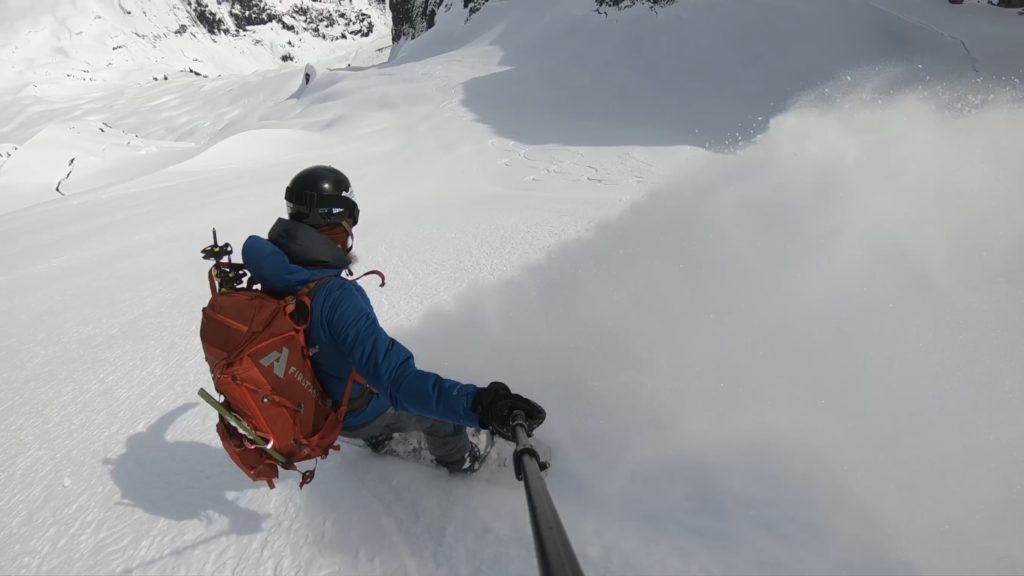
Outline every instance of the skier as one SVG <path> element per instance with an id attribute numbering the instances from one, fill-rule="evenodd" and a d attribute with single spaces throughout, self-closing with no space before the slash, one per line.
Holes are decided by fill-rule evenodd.
<path id="1" fill-rule="evenodd" d="M 266 238 L 251 235 L 243 245 L 242 255 L 245 266 L 264 291 L 279 297 L 297 292 L 305 286 L 322 279 L 330 279 L 316 285 L 312 296 L 310 320 L 306 330 L 307 345 L 315 351 L 310 361 L 320 383 L 338 408 L 343 402 L 346 388 L 351 388 L 341 435 L 362 440 L 377 453 L 385 451 L 394 433 L 422 431 L 429 450 L 437 463 L 453 473 L 471 473 L 478 470 L 487 452 L 468 435 L 467 427 L 484 429 L 513 441 L 510 419 L 514 411 L 523 411 L 530 431 L 545 421 L 545 410 L 535 402 L 513 392 L 502 382 L 491 382 L 486 388 L 462 383 L 416 368 L 412 353 L 386 333 L 379 324 L 366 293 L 358 283 L 339 277 L 352 264 L 353 228 L 358 224 L 360 213 L 350 181 L 341 171 L 329 166 L 312 166 L 297 173 L 286 187 L 285 197 L 288 219 L 278 218 Z"/>

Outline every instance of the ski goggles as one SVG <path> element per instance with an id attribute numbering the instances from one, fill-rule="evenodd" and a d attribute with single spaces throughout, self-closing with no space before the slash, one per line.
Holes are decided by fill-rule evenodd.
<path id="1" fill-rule="evenodd" d="M 326 209 L 319 209 L 316 211 L 317 215 L 325 224 L 320 225 L 341 224 L 345 223 L 347 219 L 351 218 L 354 225 L 358 217 L 358 210 L 352 210 L 344 208 L 328 208 Z"/>
<path id="2" fill-rule="evenodd" d="M 358 206 L 354 200 L 346 196 L 332 196 L 322 195 L 316 198 L 317 206 L 312 210 L 307 212 L 307 208 L 289 203 L 289 213 L 307 213 L 302 220 L 306 224 L 316 227 L 325 226 L 331 224 L 341 224 L 350 218 L 353 227 L 358 224 L 360 212 Z"/>

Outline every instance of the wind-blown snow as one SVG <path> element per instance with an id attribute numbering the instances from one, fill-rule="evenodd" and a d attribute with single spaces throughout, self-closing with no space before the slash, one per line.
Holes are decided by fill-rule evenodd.
<path id="1" fill-rule="evenodd" d="M 758 0 L 741 12 L 732 3 L 682 2 L 670 8 L 595 15 L 589 0 L 490 2 L 465 28 L 458 9 L 380 68 L 340 71 L 318 67 L 315 81 L 297 93 L 302 68 L 215 79 L 174 80 L 153 85 L 7 99 L 0 115 L 0 154 L 14 151 L 0 169 L 0 343 L 7 359 L 2 374 L 0 565 L 15 573 L 188 573 L 535 574 L 525 497 L 510 468 L 491 467 L 468 479 L 348 447 L 320 465 L 316 481 L 301 492 L 287 477 L 273 493 L 247 480 L 219 449 L 214 416 L 193 394 L 208 378 L 196 335 L 207 288 L 199 251 L 216 225 L 223 242 L 265 232 L 282 210 L 282 186 L 298 168 L 331 161 L 353 177 L 364 213 L 355 245 L 361 264 L 388 273 L 387 288 L 366 287 L 386 328 L 416 352 L 419 365 L 471 383 L 500 379 L 544 404 L 550 417 L 537 435 L 554 450 L 549 486 L 587 574 L 1020 573 L 1024 568 L 1023 423 L 1024 267 L 1019 139 L 1024 123 L 1014 69 L 1024 37 L 985 32 L 1022 24 L 1009 10 L 918 1 L 812 3 Z M 761 70 L 752 70 L 712 30 L 757 32 Z M 598 48 L 596 62 L 583 63 L 583 44 L 597 37 L 635 52 Z M 65 180 L 66 198 L 55 192 L 68 153 L 88 159 Z M 661 47 L 716 48 L 652 64 Z M 889 38 L 884 49 L 856 42 L 857 32 Z M 676 25 L 701 36 L 667 37 Z M 799 32 L 801 51 L 783 31 Z"/>
<path id="2" fill-rule="evenodd" d="M 1024 529 L 1020 423 L 1024 301 L 1021 169 L 1012 144 L 1024 126 L 1024 109 L 997 105 L 963 118 L 942 111 L 943 103 L 911 93 L 883 103 L 846 99 L 839 108 L 799 108 L 775 119 L 765 137 L 741 154 L 702 161 L 590 236 L 563 247 L 513 281 L 466 295 L 455 310 L 427 315 L 407 340 L 433 365 L 458 367 L 476 378 L 507 377 L 559 409 L 543 432 L 572 466 L 549 477 L 570 531 L 587 548 L 587 566 L 597 573 L 1014 573 L 1024 560 L 1015 545 Z M 959 146 L 934 148 L 932 142 L 957 142 Z"/>

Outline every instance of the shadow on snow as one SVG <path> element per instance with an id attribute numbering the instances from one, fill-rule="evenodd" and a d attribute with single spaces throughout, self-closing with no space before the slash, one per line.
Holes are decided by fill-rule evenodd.
<path id="1" fill-rule="evenodd" d="M 187 403 L 176 408 L 154 421 L 147 429 L 127 438 L 125 452 L 113 459 L 104 459 L 103 463 L 110 467 L 111 478 L 118 487 L 125 502 L 148 514 L 175 521 L 206 520 L 212 514 L 223 516 L 230 522 L 227 532 L 238 535 L 253 534 L 261 531 L 263 519 L 259 513 L 242 507 L 228 497 L 227 492 L 237 492 L 263 486 L 252 482 L 237 470 L 220 447 L 192 441 L 169 441 L 166 436 L 172 424 L 180 417 L 194 407 L 197 403 Z"/>
<path id="2" fill-rule="evenodd" d="M 483 32 L 498 31 L 490 43 L 502 49 L 500 64 L 508 69 L 465 81 L 462 105 L 502 136 L 529 145 L 559 144 L 589 146 L 645 145 L 652 146 L 690 145 L 718 151 L 735 149 L 763 132 L 771 118 L 786 110 L 800 95 L 860 69 L 907 65 L 895 83 L 915 85 L 926 78 L 975 77 L 972 59 L 956 39 L 926 27 L 914 25 L 868 3 L 785 0 L 769 3 L 703 2 L 678 5 L 655 13 L 641 8 L 621 12 L 576 14 L 560 3 L 536 0 L 530 9 L 497 4 L 477 14 L 470 25 Z M 460 47 L 462 30 L 451 31 L 438 27 L 417 40 L 409 54 L 399 54 L 390 65 L 401 65 L 448 53 Z"/>

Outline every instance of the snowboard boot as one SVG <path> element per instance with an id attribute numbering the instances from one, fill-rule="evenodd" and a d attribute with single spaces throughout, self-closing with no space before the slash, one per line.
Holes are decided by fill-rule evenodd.
<path id="1" fill-rule="evenodd" d="M 470 441 L 468 450 L 464 457 L 459 461 L 448 463 L 438 462 L 438 464 L 447 469 L 450 474 L 472 474 L 479 470 L 485 461 L 493 444 L 493 437 L 487 431 L 476 431 L 476 434 L 469 434 Z"/>
<path id="2" fill-rule="evenodd" d="M 450 463 L 444 463 L 438 462 L 438 464 L 445 468 L 451 474 L 471 474 L 477 471 L 483 463 L 483 459 L 479 446 L 470 443 L 470 447 L 465 456 L 461 461 Z"/>

